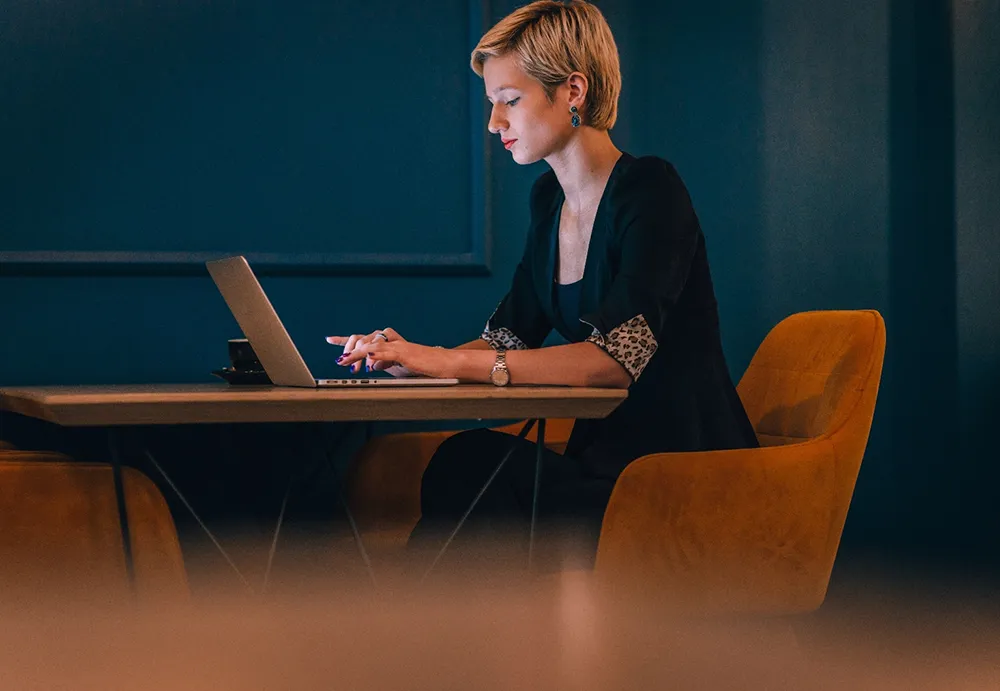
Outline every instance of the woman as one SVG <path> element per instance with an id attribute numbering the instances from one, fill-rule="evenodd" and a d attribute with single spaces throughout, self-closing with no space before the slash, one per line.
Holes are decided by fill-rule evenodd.
<path id="1" fill-rule="evenodd" d="M 608 134 L 616 119 L 621 80 L 616 45 L 602 13 L 589 3 L 542 0 L 516 10 L 485 34 L 471 55 L 472 68 L 483 78 L 492 109 L 488 131 L 499 136 L 515 162 L 524 165 L 543 160 L 552 168 L 536 181 L 530 195 L 531 220 L 526 247 L 510 289 L 487 322 L 480 338 L 451 350 L 410 343 L 392 329 L 328 340 L 345 348 L 339 363 L 356 371 L 363 365 L 402 376 L 414 374 L 502 384 L 566 385 L 629 388 L 629 398 L 605 420 L 577 420 L 564 455 L 545 453 L 538 513 L 564 550 L 549 549 L 548 557 L 590 562 L 595 554 L 601 521 L 616 478 L 631 460 L 648 453 L 752 447 L 758 442 L 728 373 L 721 344 L 718 316 L 702 231 L 682 181 L 670 163 L 655 157 L 636 158 L 617 149 Z M 507 538 L 523 537 L 530 519 L 535 457 L 534 444 L 486 429 L 457 433 L 440 447 L 427 467 L 422 486 L 422 518 L 411 539 L 437 539 L 453 527 L 513 442 L 517 448 L 469 518 L 468 534 L 478 540 L 497 526 L 511 532 Z M 553 327 L 568 344 L 541 347 Z"/>

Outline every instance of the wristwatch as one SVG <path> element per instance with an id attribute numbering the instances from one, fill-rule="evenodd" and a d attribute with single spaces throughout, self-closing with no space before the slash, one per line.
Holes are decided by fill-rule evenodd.
<path id="1" fill-rule="evenodd" d="M 494 366 L 490 374 L 490 378 L 493 384 L 497 386 L 507 386 L 510 381 L 509 371 L 506 362 L 506 351 L 503 349 L 498 349 L 496 353 L 496 358 Z"/>

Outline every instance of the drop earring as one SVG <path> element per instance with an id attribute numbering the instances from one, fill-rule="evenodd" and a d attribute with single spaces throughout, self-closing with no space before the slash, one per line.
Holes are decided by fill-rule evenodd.
<path id="1" fill-rule="evenodd" d="M 572 115 L 571 119 L 571 123 L 574 128 L 579 127 L 581 122 L 577 107 L 575 106 L 571 106 L 570 111 Z"/>

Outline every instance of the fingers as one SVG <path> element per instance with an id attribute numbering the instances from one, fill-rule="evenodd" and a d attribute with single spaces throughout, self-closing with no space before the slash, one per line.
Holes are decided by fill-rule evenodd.
<path id="1" fill-rule="evenodd" d="M 368 341 L 373 339 L 380 334 L 384 335 L 387 341 L 405 340 L 398 332 L 390 327 L 375 331 L 366 336 L 359 334 L 355 334 L 351 336 L 329 336 L 325 339 L 329 344 L 342 346 L 346 346 L 349 342 L 351 338 L 358 339 L 364 339 Z"/>
<path id="2" fill-rule="evenodd" d="M 385 343 L 389 340 L 382 330 L 377 330 L 372 332 L 363 338 L 355 345 L 355 349 L 368 351 L 371 345 L 376 344 Z M 368 356 L 366 351 L 364 363 L 358 362 L 357 367 L 354 371 L 360 371 L 362 363 L 366 370 L 374 369 L 374 361 Z"/>
<path id="3" fill-rule="evenodd" d="M 346 367 L 350 367 L 352 372 L 359 372 L 363 366 L 380 371 L 392 366 L 396 357 L 395 348 L 382 339 L 373 339 L 365 342 L 365 337 L 361 337 L 355 342 L 353 351 L 349 352 L 345 345 L 345 353 L 337 360 L 337 364 Z"/>
<path id="4" fill-rule="evenodd" d="M 344 353 L 349 355 L 352 358 L 351 363 L 351 371 L 354 373 L 359 372 L 363 364 L 356 361 L 363 356 L 363 352 L 359 346 L 361 346 L 365 337 L 359 333 L 350 337 L 344 347 Z M 354 357 L 356 353 L 359 357 Z"/>
<path id="5" fill-rule="evenodd" d="M 395 347 L 388 344 L 380 340 L 366 346 L 366 366 L 373 371 L 384 371 L 399 364 L 395 361 L 398 356 Z"/>
<path id="6" fill-rule="evenodd" d="M 339 365 L 347 367 L 352 365 L 364 355 L 360 354 L 357 354 L 349 352 L 345 349 L 344 354 L 339 357 L 336 362 Z"/>
<path id="7" fill-rule="evenodd" d="M 387 364 L 376 368 L 374 361 L 366 357 L 364 363 L 360 362 L 362 354 L 354 355 L 360 350 L 375 342 L 391 342 L 400 341 L 405 342 L 404 338 L 394 329 L 389 327 L 366 334 L 354 334 L 350 336 L 332 336 L 326 337 L 326 341 L 332 345 L 343 345 L 344 353 L 337 361 L 339 365 L 351 367 L 352 372 L 359 372 L 363 365 L 380 371 L 389 368 Z"/>
<path id="8" fill-rule="evenodd" d="M 333 343 L 332 338 L 343 342 L 343 353 L 337 360 L 337 364 L 344 366 L 352 366 L 359 358 L 363 356 L 363 352 L 356 353 L 357 349 L 356 347 L 361 339 L 363 339 L 363 335 L 359 334 L 354 334 L 348 337 L 330 337 L 327 340 Z M 352 367 L 352 371 L 357 371 L 358 368 Z M 339 345 L 342 343 L 335 343 Z"/>
<path id="9" fill-rule="evenodd" d="M 395 355 L 396 351 L 394 346 L 386 342 L 380 340 L 373 343 L 368 344 L 362 349 L 365 353 L 360 353 L 362 357 L 367 356 L 367 358 L 373 361 L 385 361 L 390 359 Z"/>
<path id="10" fill-rule="evenodd" d="M 338 365 L 350 368 L 352 373 L 358 373 L 363 366 L 372 371 L 385 371 L 395 367 L 403 367 L 400 363 L 396 361 L 396 356 L 383 349 L 391 343 L 407 341 L 395 330 L 389 327 L 366 334 L 354 334 L 350 336 L 331 336 L 326 338 L 327 342 L 333 345 L 342 345 L 344 353 L 336 360 Z"/>
<path id="11" fill-rule="evenodd" d="M 365 346 L 362 350 L 366 352 L 367 362 L 371 362 L 371 371 L 384 371 L 396 377 L 407 376 L 415 376 L 416 370 L 412 371 L 405 362 L 410 345 L 404 341 L 388 342 L 379 339 Z M 356 356 L 361 358 L 360 352 L 356 350 Z"/>
<path id="12" fill-rule="evenodd" d="M 326 338 L 328 342 L 335 345 L 343 345 L 343 353 L 337 360 L 338 365 L 351 367 L 351 372 L 358 373 L 363 365 L 371 366 L 371 361 L 360 362 L 366 355 L 365 348 L 375 340 L 382 341 L 383 339 L 377 337 L 380 331 L 374 331 L 368 335 L 354 334 L 348 337 L 336 336 Z"/>

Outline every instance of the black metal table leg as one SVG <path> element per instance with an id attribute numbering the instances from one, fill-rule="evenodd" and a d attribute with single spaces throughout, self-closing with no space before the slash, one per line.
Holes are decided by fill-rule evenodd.
<path id="1" fill-rule="evenodd" d="M 481 498 L 517 447 L 517 442 L 514 442 L 485 483 L 457 524 L 423 576 L 421 582 L 428 577 L 455 537 Z M 517 440 L 523 440 L 538 420 L 531 418 L 522 428 L 518 435 Z"/>
<path id="2" fill-rule="evenodd" d="M 535 534 L 538 499 L 545 445 L 545 437 L 546 419 L 538 419 L 538 425 L 534 485 L 532 499 L 532 508 L 529 538 L 528 565 L 530 570 L 533 563 L 533 547 Z"/>
<path id="3" fill-rule="evenodd" d="M 289 477 L 288 482 L 276 523 L 269 552 L 263 580 L 262 593 L 266 592 L 277 546 L 281 528 L 283 524 L 284 517 L 295 476 L 293 472 Z"/>
<path id="4" fill-rule="evenodd" d="M 111 458 L 112 473 L 122 542 L 127 576 L 131 588 L 135 590 L 135 575 L 129 523 L 121 470 L 121 455 L 115 430 L 111 428 L 108 432 L 109 446 Z"/>
<path id="5" fill-rule="evenodd" d="M 255 590 L 212 532 L 170 477 L 147 448 L 142 451 L 151 465 L 163 478 L 172 491 L 180 500 L 249 592 L 255 595 Z M 318 445 L 334 475 L 338 490 L 338 498 L 347 515 L 358 548 L 364 561 L 373 585 L 375 580 L 371 563 L 358 530 L 354 517 L 348 506 L 341 487 L 342 483 L 331 455 L 321 439 Z M 263 594 L 267 589 L 287 506 L 297 474 L 294 470 L 290 475 L 276 522 L 268 555 L 261 592 Z M 337 440 L 338 444 L 349 431 L 350 425 L 342 425 L 344 431 Z"/>
<path id="6" fill-rule="evenodd" d="M 355 544 L 366 568 L 371 583 L 373 587 L 377 586 L 373 568 L 355 519 L 343 491 L 343 483 L 339 473 L 336 468 L 336 464 L 329 451 L 324 447 L 323 452 L 335 480 L 337 487 L 338 500 L 348 520 Z"/>
<path id="7" fill-rule="evenodd" d="M 345 443 L 352 430 L 357 429 L 359 424 L 363 425 L 364 440 L 365 444 L 372 438 L 372 427 L 369 421 L 359 423 L 341 423 L 337 425 L 338 434 L 331 444 L 323 435 L 323 431 L 330 428 L 323 424 L 313 427 L 315 440 L 315 448 L 319 449 L 326 463 L 336 487 L 338 501 L 345 514 L 351 530 L 354 542 L 362 559 L 372 586 L 377 587 L 374 571 L 370 558 L 366 549 L 355 518 L 344 493 L 344 481 L 331 448 Z"/>
<path id="8" fill-rule="evenodd" d="M 355 520 L 343 492 L 343 483 L 330 450 L 323 435 L 324 425 L 313 426 L 315 446 L 319 450 L 327 464 L 337 488 L 338 500 L 346 515 L 357 547 L 365 565 L 369 578 L 373 586 L 377 586 L 372 565 Z M 266 591 L 288 502 L 297 473 L 291 473 L 276 523 L 268 556 L 262 592 Z M 333 444 L 341 444 L 355 426 L 347 423 L 338 424 L 340 432 Z M 371 438 L 371 428 L 369 423 L 364 423 L 365 441 Z"/>
<path id="9" fill-rule="evenodd" d="M 167 483 L 197 522 L 249 592 L 253 595 L 254 589 L 202 519 L 150 452 L 147 448 L 144 452 L 147 459 Z"/>

